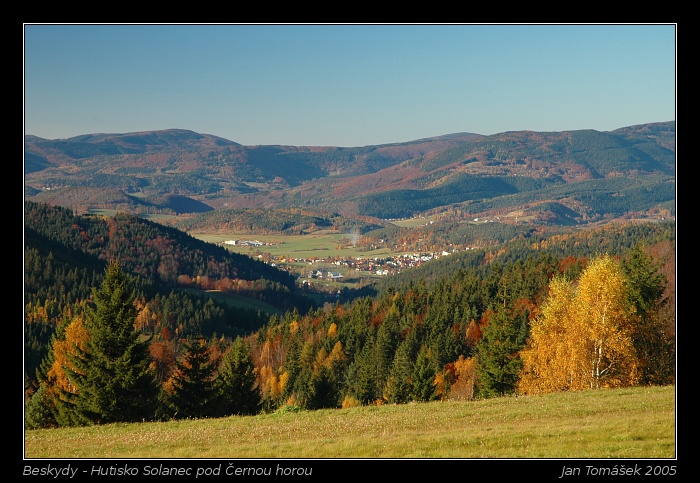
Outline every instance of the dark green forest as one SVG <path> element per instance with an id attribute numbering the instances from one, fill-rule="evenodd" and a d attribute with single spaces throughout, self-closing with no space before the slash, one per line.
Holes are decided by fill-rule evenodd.
<path id="1" fill-rule="evenodd" d="M 457 205 L 474 213 L 487 212 L 517 205 L 525 205 L 539 201 L 567 199 L 573 199 L 587 208 L 586 221 L 602 219 L 602 214 L 620 216 L 629 212 L 643 212 L 664 203 L 672 207 L 675 199 L 675 182 L 672 176 L 649 176 L 642 178 L 631 178 L 617 177 L 565 183 L 554 180 L 535 180 L 523 177 L 520 181 L 513 177 L 481 177 L 462 175 L 444 186 L 423 190 L 393 190 L 361 197 L 358 207 L 360 214 L 382 218 L 399 218 L 412 216 L 416 211 L 421 212 L 448 205 Z M 582 220 L 583 216 L 577 214 L 576 219 Z"/>
<path id="2" fill-rule="evenodd" d="M 675 384 L 675 222 L 623 223 L 546 234 L 535 231 L 490 247 L 462 252 L 436 260 L 349 295 L 341 302 L 314 305 L 296 285 L 293 275 L 255 260 L 197 240 L 183 232 L 126 214 L 109 217 L 78 215 L 64 208 L 25 202 L 24 370 L 25 374 L 25 425 L 30 428 L 250 414 L 294 408 L 311 409 L 449 399 L 472 399 L 515 394 L 523 365 L 519 355 L 529 341 L 531 325 L 541 312 L 552 279 L 576 283 L 592 261 L 603 255 L 613 257 L 629 289 L 621 303 L 634 317 L 635 384 Z M 267 301 L 282 310 L 275 315 L 221 305 L 206 295 L 206 290 L 223 290 Z"/>

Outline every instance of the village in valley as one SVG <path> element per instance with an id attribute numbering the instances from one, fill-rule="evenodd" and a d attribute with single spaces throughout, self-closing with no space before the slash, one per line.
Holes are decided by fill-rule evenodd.
<path id="1" fill-rule="evenodd" d="M 250 250 L 249 255 L 273 266 L 284 269 L 298 276 L 300 285 L 308 287 L 315 283 L 350 283 L 357 282 L 359 278 L 391 276 L 404 270 L 417 267 L 436 259 L 450 255 L 460 250 L 456 248 L 434 252 L 417 252 L 398 254 L 386 254 L 374 257 L 330 255 L 326 257 L 294 257 L 283 255 L 276 255 L 265 250 L 266 247 L 277 247 L 279 244 L 258 240 L 230 239 L 220 242 L 224 245 L 237 248 L 246 247 Z M 469 250 L 474 248 L 468 247 L 461 250 Z"/>

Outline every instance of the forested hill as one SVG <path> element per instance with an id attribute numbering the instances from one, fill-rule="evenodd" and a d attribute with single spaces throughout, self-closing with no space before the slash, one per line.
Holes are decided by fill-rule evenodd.
<path id="1" fill-rule="evenodd" d="M 25 296 L 28 302 L 43 305 L 47 299 L 59 300 L 61 305 L 87 298 L 90 293 L 89 285 L 100 277 L 108 261 L 117 260 L 126 272 L 135 278 L 135 285 L 146 299 L 178 289 L 192 289 L 196 292 L 216 290 L 264 301 L 282 310 L 297 308 L 303 312 L 313 304 L 302 294 L 297 293 L 294 277 L 287 272 L 244 255 L 233 253 L 220 246 L 201 241 L 181 231 L 130 215 L 120 213 L 113 217 L 86 215 L 75 215 L 68 209 L 27 201 L 25 207 Z M 33 264 L 41 264 L 45 267 L 41 270 Z"/>
<path id="2" fill-rule="evenodd" d="M 430 288 L 459 270 L 476 271 L 482 279 L 500 275 L 505 267 L 526 264 L 534 258 L 554 260 L 578 259 L 583 260 L 604 254 L 608 254 L 615 257 L 622 257 L 633 249 L 636 244 L 642 243 L 652 251 L 657 260 L 664 267 L 664 274 L 671 283 L 675 278 L 675 243 L 676 235 L 675 220 L 647 223 L 614 223 L 582 230 L 562 230 L 554 232 L 541 233 L 535 230 L 522 234 L 495 247 L 465 251 L 435 260 L 411 270 L 404 271 L 390 278 L 382 279 L 366 289 L 366 293 L 373 295 L 403 288 L 420 283 Z"/>
<path id="3" fill-rule="evenodd" d="M 246 146 L 184 129 L 108 135 L 88 135 L 53 141 L 26 135 L 24 157 L 25 197 L 34 201 L 69 207 L 80 214 L 101 208 L 137 213 L 204 213 L 216 210 L 261 208 L 335 213 L 348 217 L 388 219 L 459 212 L 463 219 L 541 208 L 556 203 L 567 209 L 566 223 L 585 224 L 635 213 L 675 212 L 675 120 L 627 127 L 608 132 L 589 130 L 554 132 L 514 131 L 486 136 L 468 133 L 454 134 L 395 144 L 349 148 L 332 147 Z M 557 224 L 558 217 L 545 217 L 547 224 Z"/>
<path id="4" fill-rule="evenodd" d="M 108 261 L 117 260 L 131 279 L 142 308 L 149 314 L 144 327 L 148 333 L 178 333 L 182 337 L 193 334 L 234 336 L 252 331 L 265 322 L 269 313 L 296 309 L 303 313 L 313 306 L 312 302 L 296 289 L 293 276 L 270 265 L 199 240 L 184 233 L 128 214 L 118 214 L 114 217 L 77 215 L 65 208 L 25 201 L 24 253 L 25 273 L 24 279 L 25 327 L 25 362 L 30 376 L 44 355 L 51 336 L 61 323 L 82 312 L 93 288 L 100 284 Z M 242 301 L 249 299 L 262 309 L 249 308 L 246 303 L 226 304 L 206 295 L 207 291 L 228 293 Z"/>
<path id="5" fill-rule="evenodd" d="M 25 227 L 47 242 L 59 244 L 71 249 L 78 250 L 104 261 L 116 259 L 130 272 L 155 281 L 160 285 L 175 287 L 178 283 L 178 277 L 207 277 L 213 280 L 228 278 L 250 281 L 264 279 L 292 290 L 295 285 L 293 275 L 244 255 L 229 252 L 225 248 L 196 239 L 182 231 L 164 226 L 132 215 L 120 213 L 113 217 L 93 216 L 75 216 L 70 210 L 27 201 L 25 205 Z M 36 238 L 30 236 L 29 243 Z"/>

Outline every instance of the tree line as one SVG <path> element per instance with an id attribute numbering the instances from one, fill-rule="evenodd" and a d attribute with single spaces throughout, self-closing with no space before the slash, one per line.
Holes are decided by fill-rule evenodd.
<path id="1" fill-rule="evenodd" d="M 52 337 L 50 351 L 37 370 L 38 388 L 27 401 L 24 421 L 29 428 L 249 414 L 292 408 L 315 409 L 447 399 L 468 399 L 541 392 L 675 383 L 675 286 L 667 276 L 661 247 L 637 243 L 623 254 L 586 257 L 560 257 L 541 253 L 485 268 L 460 268 L 428 284 L 423 280 L 385 289 L 380 295 L 314 308 L 304 315 L 295 310 L 272 316 L 260 329 L 236 337 L 144 333 L 139 324 L 140 315 L 133 287 L 118 262 L 108 263 L 102 283 L 94 289 L 83 313 L 66 319 Z"/>

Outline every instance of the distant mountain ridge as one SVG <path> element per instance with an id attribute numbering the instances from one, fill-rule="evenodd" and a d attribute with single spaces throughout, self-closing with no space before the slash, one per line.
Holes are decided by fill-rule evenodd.
<path id="1" fill-rule="evenodd" d="M 200 213 L 226 208 L 305 209 L 351 217 L 392 218 L 451 212 L 470 216 L 485 213 L 507 213 L 553 202 L 573 212 L 579 223 L 623 216 L 626 212 L 675 211 L 675 121 L 625 127 L 609 132 L 586 130 L 555 132 L 512 131 L 488 136 L 470 133 L 457 133 L 394 144 L 354 147 L 264 145 L 247 146 L 215 136 L 179 129 L 120 134 L 88 134 L 67 139 L 49 140 L 30 135 L 25 136 L 25 198 L 68 207 L 82 213 L 94 208 L 109 208 L 136 213 Z"/>

